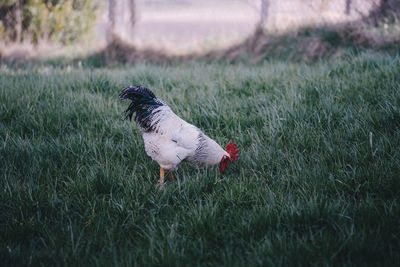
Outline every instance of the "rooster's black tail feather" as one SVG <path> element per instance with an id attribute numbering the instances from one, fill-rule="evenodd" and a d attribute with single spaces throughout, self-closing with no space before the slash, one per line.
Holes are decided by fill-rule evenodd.
<path id="1" fill-rule="evenodd" d="M 122 99 L 129 99 L 133 101 L 139 97 L 140 98 L 141 97 L 156 98 L 156 97 L 153 92 L 149 89 L 141 86 L 130 86 L 126 88 L 119 94 L 119 97 Z"/>
<path id="2" fill-rule="evenodd" d="M 130 100 L 132 101 L 128 108 L 125 111 L 125 119 L 131 120 L 134 112 L 136 112 L 135 120 L 140 126 L 144 131 L 148 132 L 153 130 L 152 123 L 152 119 L 155 113 L 154 110 L 161 106 L 165 105 L 162 101 L 158 100 L 155 95 L 150 89 L 140 86 L 129 86 L 122 91 L 119 96 L 121 100 Z"/>

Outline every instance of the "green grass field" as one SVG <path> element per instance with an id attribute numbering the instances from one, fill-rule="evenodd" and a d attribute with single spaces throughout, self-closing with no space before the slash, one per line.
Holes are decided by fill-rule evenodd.
<path id="1" fill-rule="evenodd" d="M 193 62 L 168 66 L 141 65 L 99 68 L 37 63 L 26 67 L 0 66 L 0 261 L 2 266 L 53 265 L 76 266 L 183 266 L 206 265 L 244 266 L 377 265 L 385 266 L 396 265 L 400 260 L 400 58 L 374 54 L 361 54 L 338 60 L 307 64 L 300 63 L 268 62 L 260 65 Z M 118 94 L 123 88 L 131 84 L 148 86 L 160 98 L 166 101 L 178 115 L 197 126 L 223 146 L 232 140 L 241 147 L 241 158 L 225 175 L 220 175 L 217 167 L 200 169 L 183 162 L 174 179 L 160 190 L 154 186 L 158 180 L 159 166 L 146 155 L 138 126 L 123 120 L 122 114 L 128 103 L 119 101 Z"/>

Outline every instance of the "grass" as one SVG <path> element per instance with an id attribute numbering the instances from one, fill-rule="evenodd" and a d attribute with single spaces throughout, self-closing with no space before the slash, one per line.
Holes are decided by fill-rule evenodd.
<path id="1" fill-rule="evenodd" d="M 89 66 L 76 66 L 39 64 L 17 68 L 1 64 L 0 71 L 0 261 L 3 266 L 50 265 L 81 266 L 141 266 L 145 265 L 182 266 L 205 265 L 246 266 L 374 265 L 391 266 L 400 262 L 400 91 L 400 58 L 376 54 L 362 54 L 335 61 L 312 64 L 273 61 L 257 65 L 194 62 L 169 66 L 139 65 L 133 67 L 93 68 Z M 146 155 L 138 127 L 123 120 L 122 112 L 128 105 L 117 100 L 119 91 L 130 84 L 140 84 L 149 87 L 180 116 L 199 127 L 221 144 L 233 141 L 241 146 L 241 158 L 225 175 L 219 175 L 217 168 L 198 169 L 184 163 L 175 175 L 176 180 L 157 190 L 154 186 L 158 178 L 158 165 Z"/>

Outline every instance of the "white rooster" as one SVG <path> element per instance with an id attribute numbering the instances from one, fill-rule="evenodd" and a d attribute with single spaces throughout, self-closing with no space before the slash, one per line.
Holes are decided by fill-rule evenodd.
<path id="1" fill-rule="evenodd" d="M 160 177 L 159 186 L 163 186 L 165 171 L 168 171 L 170 179 L 172 180 L 172 171 L 176 170 L 181 161 L 185 160 L 198 166 L 206 166 L 219 164 L 219 171 L 223 173 L 230 163 L 235 162 L 239 156 L 237 146 L 232 142 L 228 144 L 225 151 L 224 149 L 195 126 L 186 122 L 175 114 L 166 103 L 156 97 L 152 91 L 142 86 L 130 86 L 122 91 L 119 96 L 123 100 L 127 99 L 132 101 L 126 111 L 126 119 L 132 120 L 133 113 L 136 113 L 135 120 L 139 125 L 143 135 L 146 153 L 160 165 Z"/>

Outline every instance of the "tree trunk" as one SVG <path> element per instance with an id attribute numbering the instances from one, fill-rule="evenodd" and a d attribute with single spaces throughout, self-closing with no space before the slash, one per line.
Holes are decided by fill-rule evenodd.
<path id="1" fill-rule="evenodd" d="M 108 18 L 109 22 L 108 29 L 108 38 L 109 42 L 113 42 L 116 36 L 120 37 L 124 39 L 131 39 L 131 37 L 136 20 L 135 7 L 135 0 L 108 0 Z"/>
<path id="2" fill-rule="evenodd" d="M 350 15 L 351 7 L 351 2 L 353 1 L 349 0 L 346 0 L 345 14 L 348 15 Z"/>
<path id="3" fill-rule="evenodd" d="M 135 7 L 135 2 L 137 1 L 133 0 L 127 0 L 129 1 L 128 5 L 129 4 L 130 17 L 130 21 L 132 29 L 131 32 L 133 31 L 135 25 L 136 19 L 135 12 L 136 8 Z"/>
<path id="4" fill-rule="evenodd" d="M 105 50 L 105 57 L 106 61 L 110 61 L 112 58 L 112 52 L 113 48 L 112 47 L 115 40 L 115 24 L 116 26 L 115 19 L 115 13 L 116 5 L 115 0 L 108 0 L 108 25 L 106 37 L 107 42 L 107 46 Z"/>
<path id="5" fill-rule="evenodd" d="M 109 23 L 108 28 L 109 26 L 108 30 L 110 34 L 114 33 L 115 29 L 115 11 L 116 5 L 115 0 L 108 0 L 108 17 L 109 21 L 107 22 Z"/>
<path id="6" fill-rule="evenodd" d="M 15 14 L 16 26 L 15 24 L 16 35 L 15 42 L 20 43 L 22 40 L 22 9 L 21 0 L 17 0 L 15 4 Z"/>
<path id="7" fill-rule="evenodd" d="M 106 60 L 109 61 L 115 60 L 116 58 L 120 58 L 121 52 L 121 46 L 127 45 L 126 41 L 132 41 L 133 31 L 136 19 L 135 14 L 135 0 L 108 0 L 108 19 L 107 42 L 107 47 L 105 53 Z"/>
<path id="8" fill-rule="evenodd" d="M 269 5 L 270 5 L 269 0 L 261 0 L 260 17 L 259 25 L 258 26 L 259 28 L 263 28 L 268 17 Z"/>

